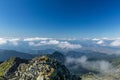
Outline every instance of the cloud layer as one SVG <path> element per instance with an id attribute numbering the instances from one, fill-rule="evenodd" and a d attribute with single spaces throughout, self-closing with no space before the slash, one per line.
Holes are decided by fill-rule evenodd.
<path id="1" fill-rule="evenodd" d="M 88 70 L 97 71 L 103 74 L 108 73 L 113 71 L 113 67 L 112 64 L 107 61 L 102 60 L 96 61 L 88 61 L 87 57 L 85 56 L 83 56 L 79 58 L 67 57 L 66 59 L 66 63 L 65 63 L 69 69 L 70 68 L 71 68 L 75 70 L 79 70 L 80 68 L 81 67 L 82 67 Z M 69 64 L 74 64 L 69 66 L 68 67 Z"/>
<path id="2" fill-rule="evenodd" d="M 0 38 L 0 45 L 10 44 L 17 45 L 18 45 L 18 41 L 21 39 L 17 38 L 12 38 L 12 39 Z"/>
<path id="3" fill-rule="evenodd" d="M 30 41 L 29 44 L 31 46 L 36 46 L 49 45 L 53 45 L 62 49 L 79 49 L 83 47 L 79 44 L 73 44 L 67 41 L 61 41 L 53 39 L 54 40 L 49 39 L 51 40 L 43 40 L 38 42 Z"/>
<path id="4" fill-rule="evenodd" d="M 33 37 L 29 38 L 30 37 L 26 38 L 0 38 L 0 48 L 2 48 L 6 49 L 6 47 L 9 46 L 11 47 L 7 48 L 8 49 L 10 48 L 11 50 L 13 46 L 13 50 L 16 46 L 17 49 L 17 46 L 19 50 L 19 48 L 30 49 L 28 48 L 33 49 L 42 49 L 43 45 L 45 50 L 45 48 L 53 49 L 60 48 L 61 50 L 63 49 L 67 50 L 82 49 L 86 49 L 95 51 L 100 52 L 116 54 L 120 54 L 120 38 L 95 38 L 91 39 L 87 38 L 80 39 L 70 38 L 66 39 L 68 38 L 55 39 L 57 38 L 49 38 Z"/>
<path id="5" fill-rule="evenodd" d="M 116 46 L 114 47 L 120 46 L 120 40 L 115 40 L 109 44 L 111 45 L 109 46 Z"/>

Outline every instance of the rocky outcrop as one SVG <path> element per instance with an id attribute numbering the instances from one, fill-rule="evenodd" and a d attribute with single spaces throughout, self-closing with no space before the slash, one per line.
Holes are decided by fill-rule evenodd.
<path id="1" fill-rule="evenodd" d="M 63 64 L 65 63 L 66 59 L 65 55 L 64 55 L 61 53 L 57 51 L 56 51 L 50 56 L 52 57 Z"/>
<path id="2" fill-rule="evenodd" d="M 14 73 L 16 74 L 12 76 L 9 80 L 81 80 L 79 76 L 73 75 L 72 75 L 66 67 L 58 62 L 56 59 L 46 56 L 41 56 L 43 57 L 37 57 L 33 59 L 28 63 L 30 64 L 25 64 L 25 63 L 20 65 L 18 68 L 18 70 Z"/>
<path id="3" fill-rule="evenodd" d="M 19 64 L 23 63 L 27 63 L 27 60 L 22 59 L 15 57 L 13 57 L 8 60 L 0 64 L 0 74 L 1 78 L 6 77 L 4 78 L 9 78 L 17 69 L 19 65 Z"/>

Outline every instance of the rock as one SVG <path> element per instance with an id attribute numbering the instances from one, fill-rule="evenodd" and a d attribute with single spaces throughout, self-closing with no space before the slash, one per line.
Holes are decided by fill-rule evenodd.
<path id="1" fill-rule="evenodd" d="M 81 80 L 78 76 L 72 75 L 67 68 L 55 59 L 47 56 L 43 56 L 41 57 L 37 57 L 33 59 L 28 63 L 30 64 L 22 64 L 19 66 L 17 71 L 16 71 L 14 76 L 10 79 L 8 80 Z"/>
<path id="2" fill-rule="evenodd" d="M 0 64 L 0 76 L 3 77 L 9 78 L 17 69 L 17 67 L 20 65 L 18 64 L 25 63 L 28 61 L 26 60 L 15 57 L 13 57 L 8 60 Z"/>
<path id="3" fill-rule="evenodd" d="M 8 80 L 6 78 L 2 77 L 0 77 L 0 80 Z"/>
<path id="4" fill-rule="evenodd" d="M 57 51 L 55 51 L 51 56 L 55 59 L 63 64 L 64 64 L 66 60 L 65 55 L 64 55 L 61 53 Z"/>

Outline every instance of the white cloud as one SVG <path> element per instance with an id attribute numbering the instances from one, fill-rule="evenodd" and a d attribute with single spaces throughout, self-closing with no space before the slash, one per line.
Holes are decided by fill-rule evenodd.
<path id="1" fill-rule="evenodd" d="M 95 41 L 101 40 L 97 38 L 93 38 L 92 40 Z"/>
<path id="2" fill-rule="evenodd" d="M 36 37 L 34 38 L 25 38 L 24 41 L 35 41 L 44 40 L 48 40 L 53 38 L 44 38 Z"/>
<path id="3" fill-rule="evenodd" d="M 100 44 L 98 45 L 104 44 L 104 41 L 102 40 L 99 41 L 95 44 Z"/>
<path id="4" fill-rule="evenodd" d="M 35 43 L 34 41 L 30 41 L 29 44 L 31 46 L 36 46 L 49 45 L 58 45 L 60 42 L 57 40 L 48 40 L 50 41 L 42 40 L 44 41 L 37 42 Z"/>
<path id="5" fill-rule="evenodd" d="M 39 45 L 34 43 L 34 42 L 31 42 L 27 43 L 31 46 L 36 46 Z"/>
<path id="6" fill-rule="evenodd" d="M 54 44 L 58 44 L 61 43 L 57 40 L 51 40 L 47 43 L 49 44 L 56 45 Z"/>
<path id="7" fill-rule="evenodd" d="M 17 38 L 9 38 L 11 39 L 5 38 L 0 38 L 0 45 L 10 44 L 14 45 L 18 45 L 18 41 L 21 39 Z"/>
<path id="8" fill-rule="evenodd" d="M 39 42 L 30 41 L 29 44 L 31 46 L 36 46 L 49 45 L 55 45 L 57 47 L 64 49 L 78 49 L 82 47 L 80 44 L 72 44 L 66 41 L 61 41 L 57 40 L 53 39 L 55 40 L 46 40 L 48 41 L 44 40 Z"/>
<path id="9" fill-rule="evenodd" d="M 16 46 L 20 43 L 18 41 L 21 39 L 17 38 L 13 38 L 15 39 L 8 39 L 9 42 Z"/>
<path id="10" fill-rule="evenodd" d="M 72 44 L 66 41 L 64 42 L 60 42 L 60 44 L 58 44 L 58 48 L 59 47 L 63 49 L 78 49 L 83 47 L 79 44 Z"/>
<path id="11" fill-rule="evenodd" d="M 113 66 L 113 65 L 107 61 L 102 60 L 94 61 L 89 61 L 87 57 L 85 56 L 83 56 L 79 58 L 67 57 L 66 59 L 66 63 L 67 67 L 74 69 L 79 70 L 80 66 L 81 66 L 86 69 L 91 70 L 97 71 L 101 73 L 108 73 L 112 71 L 113 69 L 114 71 Z M 72 65 L 68 66 L 70 65 L 68 64 L 74 64 Z"/>
<path id="12" fill-rule="evenodd" d="M 3 38 L 0 38 L 0 45 L 6 44 L 7 42 L 7 40 Z"/>
<path id="13" fill-rule="evenodd" d="M 120 40 L 116 40 L 112 42 L 111 41 L 110 46 L 117 46 L 115 47 L 120 46 Z"/>
<path id="14" fill-rule="evenodd" d="M 40 41 L 41 44 L 47 44 L 47 41 Z"/>
<path id="15" fill-rule="evenodd" d="M 100 39 L 105 40 L 115 40 L 119 38 L 110 38 L 104 37 Z"/>
<path id="16" fill-rule="evenodd" d="M 104 40 L 120 40 L 120 38 L 110 38 L 105 37 L 101 38 L 94 38 L 91 40 L 95 41 Z"/>

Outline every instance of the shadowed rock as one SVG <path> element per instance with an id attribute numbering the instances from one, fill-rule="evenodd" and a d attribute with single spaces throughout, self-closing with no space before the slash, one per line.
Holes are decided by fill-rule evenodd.
<path id="1" fill-rule="evenodd" d="M 56 59 L 46 56 L 41 56 L 43 57 L 37 57 L 33 59 L 28 63 L 30 64 L 21 64 L 18 68 L 18 69 L 15 73 L 15 75 L 9 80 L 81 80 L 78 76 L 72 75 L 66 67 L 58 62 Z"/>

